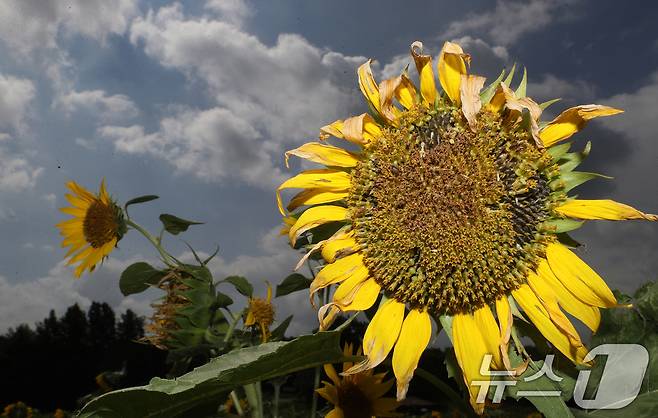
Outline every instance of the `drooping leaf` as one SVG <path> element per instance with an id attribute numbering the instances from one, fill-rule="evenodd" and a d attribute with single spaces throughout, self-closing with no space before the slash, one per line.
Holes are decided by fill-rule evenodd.
<path id="1" fill-rule="evenodd" d="M 166 273 L 156 269 L 149 264 L 144 262 L 138 262 L 129 266 L 122 272 L 119 283 L 120 290 L 124 296 L 140 293 L 159 282 Z"/>
<path id="2" fill-rule="evenodd" d="M 178 217 L 170 214 L 162 214 L 158 217 L 163 224 L 165 230 L 173 235 L 177 235 L 182 232 L 186 231 L 191 225 L 197 225 L 204 224 L 201 222 L 191 221 L 184 219 Z"/>
<path id="3" fill-rule="evenodd" d="M 159 196 L 155 195 L 144 195 L 129 200 L 125 203 L 124 208 L 126 208 L 131 205 L 145 203 L 159 198 Z"/>
<path id="4" fill-rule="evenodd" d="M 229 276 L 223 280 L 233 285 L 238 292 L 245 296 L 249 297 L 253 297 L 253 286 L 248 281 L 245 277 L 239 276 Z"/>
<path id="5" fill-rule="evenodd" d="M 172 380 L 155 378 L 146 386 L 123 389 L 105 394 L 89 402 L 80 412 L 79 418 L 173 418 L 189 416 L 188 412 L 209 402 L 217 402 L 221 395 L 237 387 L 258 381 L 267 380 L 297 371 L 343 360 L 343 354 L 340 348 L 340 330 L 336 330 L 298 337 L 290 342 L 273 342 L 236 350 L 216 358 L 184 375 Z"/>
<path id="6" fill-rule="evenodd" d="M 220 308 L 223 308 L 229 306 L 235 302 L 227 295 L 223 293 L 219 292 L 217 292 L 215 304 Z"/>
<path id="7" fill-rule="evenodd" d="M 312 280 L 299 273 L 293 273 L 284 279 L 281 284 L 277 285 L 276 290 L 275 296 L 278 297 L 286 295 L 304 289 L 308 289 Z"/>

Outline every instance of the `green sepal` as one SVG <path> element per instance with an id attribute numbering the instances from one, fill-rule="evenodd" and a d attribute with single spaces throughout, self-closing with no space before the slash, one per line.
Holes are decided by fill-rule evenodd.
<path id="1" fill-rule="evenodd" d="M 542 229 L 547 231 L 553 233 L 557 234 L 571 231 L 580 228 L 584 223 L 584 221 L 579 221 L 571 219 L 553 219 L 542 222 Z"/>
<path id="2" fill-rule="evenodd" d="M 552 158 L 553 162 L 556 163 L 568 152 L 571 146 L 571 142 L 568 142 L 552 146 L 546 149 L 547 151 Z"/>
<path id="3" fill-rule="evenodd" d="M 497 79 L 494 81 L 480 93 L 480 99 L 482 106 L 486 105 L 490 102 L 494 95 L 502 80 L 505 75 L 505 70 L 503 69 Z"/>
<path id="4" fill-rule="evenodd" d="M 559 164 L 561 173 L 571 171 L 577 167 L 589 154 L 591 150 L 591 143 L 592 142 L 588 141 L 583 151 L 579 152 L 567 153 L 561 157 L 557 164 Z"/>
<path id="5" fill-rule="evenodd" d="M 509 87 L 510 86 L 514 76 L 516 68 L 516 63 L 514 63 L 508 75 L 503 82 L 505 85 Z"/>
<path id="6" fill-rule="evenodd" d="M 540 104 L 539 105 L 540 109 L 543 111 L 553 104 L 563 99 L 559 98 L 554 98 L 556 99 L 549 100 Z"/>
<path id="7" fill-rule="evenodd" d="M 524 68 L 522 79 L 517 88 L 515 92 L 515 97 L 520 98 L 526 97 L 527 83 L 527 71 L 525 67 Z"/>
<path id="8" fill-rule="evenodd" d="M 565 192 L 567 192 L 580 185 L 592 179 L 596 178 L 600 178 L 611 179 L 611 177 L 596 173 L 586 172 L 572 171 L 568 171 L 560 174 L 558 178 L 550 182 L 549 186 L 554 190 L 561 189 Z"/>

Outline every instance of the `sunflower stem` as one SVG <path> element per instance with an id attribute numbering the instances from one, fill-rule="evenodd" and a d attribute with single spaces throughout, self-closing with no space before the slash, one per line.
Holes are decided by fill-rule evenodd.
<path id="1" fill-rule="evenodd" d="M 436 388 L 445 395 L 447 396 L 449 402 L 459 409 L 466 416 L 471 417 L 476 416 L 471 409 L 457 393 L 447 384 L 429 372 L 419 367 L 415 370 L 415 374 L 425 380 Z"/>
<path id="2" fill-rule="evenodd" d="M 239 399 L 235 391 L 231 391 L 230 395 L 236 410 L 236 411 L 239 416 L 244 416 L 244 412 L 240 404 L 240 403 Z"/>
<path id="3" fill-rule="evenodd" d="M 126 221 L 127 225 L 141 233 L 156 249 L 159 253 L 164 263 L 171 267 L 175 267 L 177 264 L 175 260 L 160 244 L 159 240 L 151 234 L 144 228 L 140 225 L 128 218 Z"/>
<path id="4" fill-rule="evenodd" d="M 231 316 L 232 320 L 227 331 L 223 341 L 224 343 L 228 342 L 232 335 L 242 315 L 235 315 L 230 311 L 226 308 L 226 312 Z"/>
<path id="5" fill-rule="evenodd" d="M 251 384 L 245 385 L 244 388 L 247 399 L 251 409 L 251 414 L 252 418 L 263 418 L 261 411 L 261 407 L 259 404 L 259 399 L 256 384 L 252 383 Z"/>

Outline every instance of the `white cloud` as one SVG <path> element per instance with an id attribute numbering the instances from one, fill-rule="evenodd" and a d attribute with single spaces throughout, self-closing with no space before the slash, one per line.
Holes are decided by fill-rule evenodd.
<path id="1" fill-rule="evenodd" d="M 0 129 L 9 129 L 18 132 L 22 131 L 25 127 L 24 122 L 28 112 L 30 104 L 34 98 L 36 91 L 34 85 L 30 80 L 7 75 L 0 74 Z M 9 136 L 3 132 L 3 136 Z"/>
<path id="2" fill-rule="evenodd" d="M 5 0 L 0 3 L 0 38 L 15 52 L 24 57 L 28 57 L 32 51 L 43 48 L 50 49 L 56 48 L 59 35 L 69 35 L 78 34 L 102 41 L 110 34 L 120 34 L 125 31 L 131 18 L 138 12 L 137 5 L 137 0 L 79 0 L 57 1 L 29 0 Z"/>
<path id="3" fill-rule="evenodd" d="M 34 167 L 26 159 L 11 154 L 2 148 L 0 148 L 0 192 L 18 192 L 33 188 L 39 175 L 42 173 L 43 169 L 39 167 Z"/>
<path id="4" fill-rule="evenodd" d="M 541 81 L 533 82 L 528 82 L 528 95 L 540 102 L 556 98 L 560 98 L 566 101 L 584 103 L 593 101 L 596 96 L 596 87 L 584 80 L 578 80 L 570 81 L 559 78 L 552 74 L 545 74 Z"/>
<path id="5" fill-rule="evenodd" d="M 46 276 L 33 280 L 14 283 L 4 277 L 0 276 L 0 332 L 23 323 L 32 325 L 47 316 L 49 311 L 53 309 L 60 315 L 67 307 L 75 303 L 80 304 L 83 309 L 88 307 L 92 301 L 105 301 L 117 311 L 121 312 L 128 308 L 135 310 L 140 316 L 150 313 L 149 303 L 145 297 L 133 297 L 123 298 L 118 289 L 118 278 L 121 272 L 130 262 L 123 262 L 112 259 L 108 259 L 95 273 L 78 280 L 74 279 L 71 268 L 66 267 L 63 261 L 50 270 Z"/>
<path id="6" fill-rule="evenodd" d="M 357 66 L 366 60 L 362 57 L 348 57 L 336 52 L 319 49 L 300 36 L 291 34 L 280 35 L 275 44 L 267 46 L 229 21 L 209 17 L 195 18 L 185 16 L 179 3 L 135 19 L 130 32 L 131 41 L 136 45 L 143 45 L 145 52 L 166 67 L 178 69 L 194 82 L 202 82 L 207 86 L 206 93 L 215 104 L 208 109 L 177 111 L 161 121 L 159 131 L 148 133 L 138 126 L 120 128 L 108 127 L 99 130 L 103 136 L 113 139 L 118 150 L 126 152 L 147 153 L 165 159 L 183 171 L 188 171 L 206 180 L 221 181 L 232 176 L 246 179 L 248 183 L 269 187 L 278 180 L 281 155 L 286 148 L 317 137 L 319 127 L 340 117 L 349 116 L 362 101 L 355 92 Z"/>
<path id="7" fill-rule="evenodd" d="M 253 14 L 252 8 L 243 0 L 208 0 L 205 5 L 205 8 L 216 12 L 225 20 L 240 26 L 245 18 Z"/>
<path id="8" fill-rule="evenodd" d="M 108 95 L 104 90 L 86 90 L 82 91 L 70 91 L 57 97 L 55 104 L 56 107 L 60 107 L 69 117 L 73 112 L 80 111 L 89 111 L 105 120 L 118 120 L 132 118 L 138 115 L 139 112 L 137 107 L 130 98 L 122 94 Z"/>
<path id="9" fill-rule="evenodd" d="M 498 0 L 493 10 L 479 14 L 473 14 L 462 20 L 451 23 L 447 30 L 441 35 L 441 39 L 450 39 L 470 33 L 484 34 L 495 43 L 501 45 L 510 45 L 516 42 L 526 34 L 543 29 L 550 25 L 553 21 L 563 19 L 568 16 L 569 8 L 578 0 L 538 0 L 522 1 Z"/>

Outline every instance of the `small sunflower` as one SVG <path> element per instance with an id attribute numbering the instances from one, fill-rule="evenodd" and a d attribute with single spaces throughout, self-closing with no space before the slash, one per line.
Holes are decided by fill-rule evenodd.
<path id="1" fill-rule="evenodd" d="M 70 257 L 67 265 L 79 263 L 75 270 L 75 276 L 80 277 L 85 270 L 92 272 L 97 264 L 103 260 L 115 247 L 127 230 L 123 212 L 119 206 L 111 199 L 102 180 L 99 193 L 95 195 L 71 180 L 66 184 L 73 194 L 64 195 L 72 206 L 59 209 L 65 213 L 71 215 L 75 218 L 56 224 L 63 236 L 62 247 L 70 247 L 64 258 Z"/>
<path id="2" fill-rule="evenodd" d="M 446 42 L 438 58 L 438 79 L 444 93 L 437 90 L 431 55 L 422 54 L 422 43 L 414 42 L 410 52 L 419 75 L 419 89 L 405 73 L 377 84 L 368 61 L 358 68 L 359 85 L 372 112 L 331 123 L 321 129 L 320 142 L 307 143 L 286 153 L 325 166 L 292 176 L 278 188 L 277 199 L 282 215 L 296 219 L 287 232 L 293 247 L 303 235 L 310 252 L 320 251 L 326 263 L 310 285 L 311 296 L 320 289 L 338 284 L 331 302 L 319 309 L 320 328 L 327 328 L 339 312 L 368 310 L 383 295 L 377 311 L 364 334 L 363 348 L 366 360 L 347 370 L 347 374 L 363 372 L 381 363 L 393 349 L 392 363 L 397 382 L 397 398 L 403 400 L 417 364 L 432 335 L 432 318 L 443 318 L 475 410 L 481 414 L 484 406 L 476 402 L 478 387 L 470 385 L 473 380 L 489 380 L 479 372 L 484 354 L 493 355 L 492 368 L 509 369 L 508 347 L 513 313 L 522 311 L 554 347 L 576 363 L 582 363 L 587 350 L 564 310 L 595 331 L 600 323 L 600 309 L 615 306 L 617 301 L 604 281 L 571 250 L 567 233 L 590 219 L 618 220 L 641 219 L 656 221 L 658 217 L 611 200 L 586 200 L 568 196 L 571 189 L 598 175 L 573 171 L 589 152 L 589 142 L 583 152 L 569 152 L 569 138 L 594 118 L 618 114 L 621 110 L 593 104 L 569 108 L 548 123 L 539 121 L 543 109 L 554 101 L 540 105 L 526 96 L 526 73 L 517 89 L 510 88 L 513 72 L 503 81 L 504 73 L 484 90 L 484 78 L 466 72 L 471 59 L 458 44 Z M 284 209 L 280 193 L 283 189 L 302 189 Z M 351 143 L 345 148 L 322 142 L 331 136 Z"/>
<path id="3" fill-rule="evenodd" d="M 270 328 L 274 321 L 275 312 L 274 307 L 271 302 L 272 298 L 272 289 L 269 283 L 267 285 L 267 295 L 265 299 L 256 297 L 257 298 L 249 298 L 246 316 L 244 323 L 245 327 L 258 327 L 261 333 L 262 342 L 267 342 L 270 336 Z"/>
<path id="4" fill-rule="evenodd" d="M 393 385 L 393 379 L 383 382 L 386 373 L 374 374 L 372 369 L 367 370 L 345 376 L 339 376 L 332 364 L 325 364 L 324 369 L 331 382 L 324 381 L 322 388 L 317 389 L 317 393 L 335 406 L 326 416 L 326 418 L 363 418 L 400 416 L 394 411 L 398 405 L 397 401 L 393 398 L 382 397 Z M 353 355 L 353 350 L 351 344 L 346 344 L 344 348 L 345 357 Z M 352 363 L 346 362 L 343 366 L 343 372 L 352 367 Z M 361 356 L 361 348 L 356 354 Z"/>

